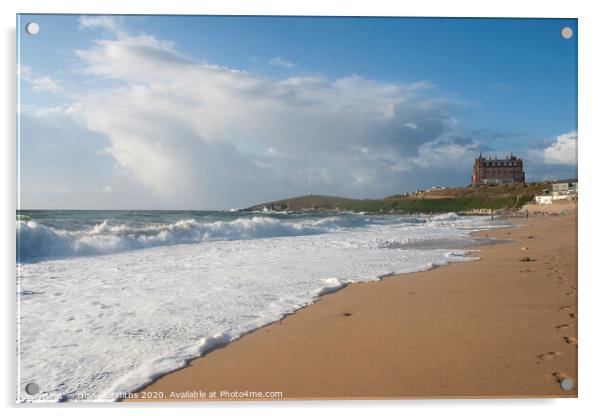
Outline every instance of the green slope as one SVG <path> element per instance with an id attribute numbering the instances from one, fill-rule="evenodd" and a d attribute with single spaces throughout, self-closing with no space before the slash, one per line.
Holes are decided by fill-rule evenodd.
<path id="1" fill-rule="evenodd" d="M 535 183 L 526 185 L 520 184 L 511 184 L 495 186 L 440 189 L 408 195 L 396 195 L 380 199 L 354 199 L 322 195 L 308 195 L 259 204 L 246 209 L 249 210 L 259 210 L 263 209 L 297 211 L 310 210 L 331 211 L 340 210 L 372 212 L 387 212 L 391 211 L 412 213 L 445 212 L 462 212 L 474 210 L 496 210 L 512 208 L 519 208 L 545 189 L 551 188 L 550 183 Z"/>

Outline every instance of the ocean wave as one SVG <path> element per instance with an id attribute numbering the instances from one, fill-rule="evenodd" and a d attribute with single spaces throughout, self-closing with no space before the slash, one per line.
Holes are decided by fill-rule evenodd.
<path id="1" fill-rule="evenodd" d="M 462 217 L 452 212 L 447 213 L 434 215 L 431 219 L 433 221 L 456 221 L 462 218 Z"/>
<path id="2" fill-rule="evenodd" d="M 109 254 L 136 249 L 167 245 L 200 243 L 208 241 L 237 240 L 322 234 L 343 228 L 362 226 L 369 223 L 368 219 L 339 216 L 308 221 L 296 222 L 264 217 L 241 218 L 231 221 L 217 221 L 204 223 L 191 219 L 183 220 L 170 224 L 153 225 L 136 228 L 121 224 L 112 224 L 107 219 L 88 230 L 80 231 L 59 230 L 31 221 L 17 221 L 16 233 L 17 245 L 17 261 L 26 261 L 47 258 L 80 256 L 100 254 Z"/>

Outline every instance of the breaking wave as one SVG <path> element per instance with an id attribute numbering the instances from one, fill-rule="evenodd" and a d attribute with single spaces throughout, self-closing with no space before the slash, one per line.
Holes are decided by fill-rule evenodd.
<path id="1" fill-rule="evenodd" d="M 91 229 L 82 231 L 60 230 L 40 224 L 34 221 L 17 221 L 16 235 L 17 241 L 17 261 L 25 261 L 44 258 L 108 254 L 131 250 L 165 245 L 186 244 L 224 240 L 240 240 L 321 234 L 342 228 L 362 226 L 368 222 L 364 218 L 332 217 L 312 221 L 300 222 L 285 221 L 268 217 L 253 217 L 251 218 L 241 218 L 231 221 L 219 221 L 203 223 L 192 219 L 178 221 L 172 224 L 161 224 L 135 228 L 122 224 L 112 225 L 108 219 L 96 225 Z"/>

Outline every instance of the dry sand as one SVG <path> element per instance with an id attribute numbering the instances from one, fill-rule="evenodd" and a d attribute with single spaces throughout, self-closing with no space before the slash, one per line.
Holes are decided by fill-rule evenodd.
<path id="1" fill-rule="evenodd" d="M 338 292 L 324 296 L 314 304 L 280 321 L 253 332 L 190 363 L 188 367 L 164 376 L 137 394 L 160 392 L 169 400 L 171 392 L 216 391 L 218 400 L 222 391 L 282 392 L 282 399 L 350 398 L 577 397 L 577 214 L 573 211 L 564 215 L 531 215 L 529 221 L 515 220 L 519 227 L 478 233 L 477 235 L 516 240 L 508 243 L 478 247 L 480 261 L 454 264 L 429 271 L 392 277 L 376 282 L 353 284 Z M 573 379 L 573 389 L 562 391 L 559 382 L 564 376 Z"/>

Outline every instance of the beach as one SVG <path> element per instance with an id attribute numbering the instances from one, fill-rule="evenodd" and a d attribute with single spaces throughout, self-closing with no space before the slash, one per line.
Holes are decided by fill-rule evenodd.
<path id="1" fill-rule="evenodd" d="M 189 363 L 187 367 L 165 375 L 135 394 L 130 400 L 313 399 L 515 397 L 577 397 L 577 216 L 574 205 L 566 204 L 564 209 L 556 211 L 538 207 L 540 214 L 511 220 L 517 227 L 483 231 L 476 236 L 510 240 L 502 243 L 475 247 L 479 261 L 460 262 L 426 271 L 389 277 L 377 281 L 352 284 L 339 291 L 322 296 L 318 301 L 279 321 L 256 330 Z M 560 382 L 568 378 L 573 382 L 570 390 L 561 390 Z"/>

